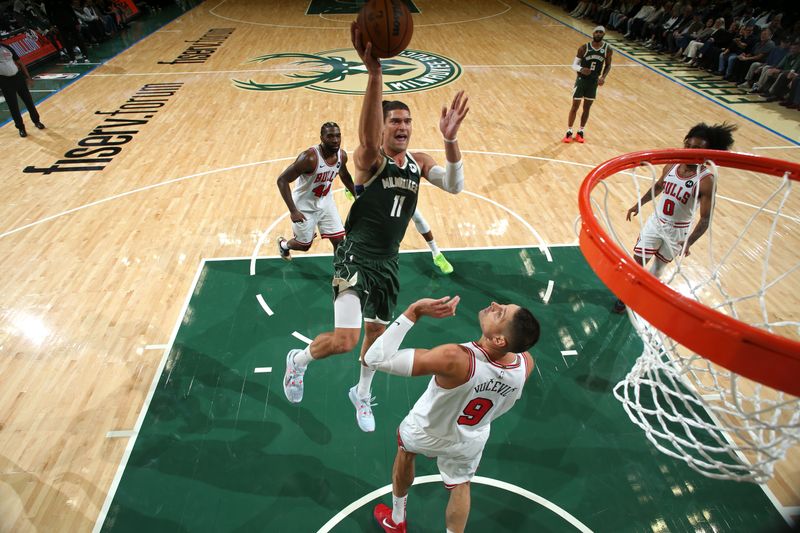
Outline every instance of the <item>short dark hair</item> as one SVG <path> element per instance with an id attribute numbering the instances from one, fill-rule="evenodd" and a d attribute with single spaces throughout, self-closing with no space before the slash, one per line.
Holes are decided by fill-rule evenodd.
<path id="1" fill-rule="evenodd" d="M 725 123 L 711 126 L 704 123 L 699 123 L 691 128 L 684 138 L 685 141 L 693 137 L 703 139 L 707 142 L 708 149 L 721 150 L 730 150 L 734 143 L 734 141 L 732 133 L 738 129 L 737 125 Z"/>
<path id="2" fill-rule="evenodd" d="M 508 328 L 506 338 L 508 343 L 507 347 L 509 352 L 518 353 L 523 352 L 531 348 L 538 341 L 540 334 L 540 327 L 539 323 L 533 315 L 531 311 L 523 307 L 519 308 L 512 318 Z"/>
<path id="3" fill-rule="evenodd" d="M 327 122 L 321 125 L 320 133 L 321 137 L 323 135 L 326 128 L 331 128 L 336 127 L 334 128 L 339 128 L 338 124 L 334 122 Z"/>
<path id="4" fill-rule="evenodd" d="M 382 103 L 383 114 L 383 118 L 385 121 L 390 112 L 394 110 L 405 110 L 410 112 L 409 107 L 404 103 L 400 101 L 396 100 L 390 101 L 385 99 Z"/>

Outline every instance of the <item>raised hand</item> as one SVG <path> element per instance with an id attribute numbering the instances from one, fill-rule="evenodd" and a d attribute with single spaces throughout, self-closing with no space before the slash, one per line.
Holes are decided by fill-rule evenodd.
<path id="1" fill-rule="evenodd" d="M 469 111 L 468 102 L 469 100 L 462 89 L 462 91 L 457 92 L 449 109 L 443 106 L 441 114 L 439 126 L 442 134 L 445 139 L 455 139 L 461 123 Z"/>
<path id="2" fill-rule="evenodd" d="M 446 296 L 440 299 L 424 298 L 419 300 L 412 304 L 409 308 L 415 319 L 425 316 L 429 316 L 435 318 L 442 318 L 455 315 L 456 308 L 460 300 L 459 296 L 452 297 Z"/>
<path id="3" fill-rule="evenodd" d="M 626 218 L 627 221 L 631 221 L 632 217 L 638 215 L 639 211 L 639 207 L 638 204 L 632 207 L 627 211 Z"/>
<path id="4" fill-rule="evenodd" d="M 351 24 L 351 40 L 355 49 L 368 71 L 375 72 L 375 71 L 380 72 L 381 68 L 380 61 L 372 55 L 372 46 L 369 42 L 365 44 L 362 40 L 360 31 L 356 22 L 354 20 Z"/>

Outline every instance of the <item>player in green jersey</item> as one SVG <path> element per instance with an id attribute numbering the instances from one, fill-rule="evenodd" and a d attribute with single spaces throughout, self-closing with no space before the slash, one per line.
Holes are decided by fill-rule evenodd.
<path id="1" fill-rule="evenodd" d="M 605 30 L 603 26 L 594 27 L 592 41 L 579 47 L 572 67 L 578 74 L 574 85 L 572 106 L 569 113 L 568 129 L 561 142 L 570 143 L 573 139 L 573 127 L 580 104 L 583 99 L 583 109 L 580 122 L 580 127 L 574 138 L 575 142 L 584 143 L 584 130 L 589 117 L 591 107 L 595 99 L 598 86 L 602 86 L 611 68 L 612 56 L 613 52 L 608 43 L 603 41 Z"/>
<path id="2" fill-rule="evenodd" d="M 407 151 L 413 122 L 408 106 L 400 101 L 382 102 L 383 79 L 380 61 L 371 54 L 371 44 L 364 45 L 354 22 L 351 28 L 352 42 L 368 72 L 368 79 L 359 122 L 359 144 L 353 155 L 355 185 L 359 193 L 348 215 L 345 238 L 336 251 L 334 261 L 334 331 L 319 334 L 305 350 L 292 350 L 287 354 L 284 391 L 289 402 L 298 403 L 303 399 L 305 369 L 311 361 L 350 351 L 357 345 L 363 320 L 365 333 L 361 349 L 362 362 L 359 383 L 350 389 L 348 396 L 356 409 L 356 421 L 363 431 L 374 431 L 375 423 L 371 408 L 371 382 L 375 372 L 363 364 L 364 353 L 383 332 L 393 316 L 399 288 L 397 272 L 399 246 L 416 206 L 421 177 L 449 193 L 458 194 L 464 187 L 463 165 L 457 139 L 458 130 L 469 110 L 468 99 L 462 90 L 457 93 L 450 106 L 442 109 L 438 125 L 443 136 L 447 164 L 443 169 L 428 153 Z"/>

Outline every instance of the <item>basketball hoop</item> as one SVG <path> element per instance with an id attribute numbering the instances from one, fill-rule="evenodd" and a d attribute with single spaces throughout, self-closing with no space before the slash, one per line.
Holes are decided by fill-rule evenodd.
<path id="1" fill-rule="evenodd" d="M 789 207 L 796 207 L 797 200 L 791 198 L 792 181 L 800 181 L 800 164 L 727 151 L 674 149 L 631 153 L 610 160 L 591 170 L 578 193 L 581 219 L 580 247 L 588 263 L 607 287 L 628 306 L 631 320 L 645 348 L 629 374 L 613 389 L 632 421 L 645 430 L 646 436 L 660 451 L 682 460 L 707 477 L 763 483 L 772 476 L 774 466 L 800 438 L 800 335 L 800 311 L 793 309 L 794 317 L 771 312 L 770 305 L 780 305 L 780 287 L 800 287 L 800 261 L 792 248 L 787 261 L 785 248 L 779 262 L 771 247 L 784 235 L 795 240 L 800 231 L 796 218 L 783 213 Z M 618 236 L 632 225 L 623 221 L 625 209 L 641 197 L 637 167 L 679 163 L 732 169 L 780 178 L 748 177 L 748 184 L 765 191 L 754 215 L 743 218 L 740 235 L 714 235 L 713 223 L 701 240 L 707 240 L 708 262 L 698 261 L 693 247 L 691 258 L 677 257 L 672 277 L 661 282 L 623 250 L 632 248 L 634 242 Z M 617 183 L 607 178 L 623 173 L 632 178 L 637 197 L 618 212 L 610 209 L 609 188 Z M 740 274 L 756 285 L 750 292 L 736 293 L 741 287 L 726 285 L 725 274 L 746 263 L 754 269 Z M 756 238 L 765 251 L 754 259 L 748 244 Z M 602 204 L 592 197 L 592 191 L 601 183 L 606 192 Z M 782 227 L 788 219 L 794 223 L 793 232 Z M 744 306 L 752 306 L 756 312 L 741 312 Z M 669 285 L 683 284 L 681 293 Z M 642 212 L 637 221 L 648 217 Z M 658 177 L 652 172 L 651 183 Z"/>

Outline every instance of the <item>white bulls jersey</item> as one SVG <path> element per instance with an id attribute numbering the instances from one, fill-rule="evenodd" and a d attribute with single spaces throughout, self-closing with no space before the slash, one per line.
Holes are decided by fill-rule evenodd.
<path id="1" fill-rule="evenodd" d="M 408 417 L 409 421 L 430 435 L 437 438 L 455 442 L 468 440 L 480 436 L 487 439 L 491 421 L 508 411 L 520 397 L 526 380 L 528 359 L 521 354 L 517 354 L 514 362 L 505 366 L 491 361 L 485 351 L 477 343 L 472 342 L 459 345 L 470 355 L 470 377 L 467 382 L 453 389 L 443 389 L 436 382 L 436 377 L 432 378 L 426 390 L 413 407 Z"/>
<path id="2" fill-rule="evenodd" d="M 336 162 L 332 165 L 327 164 L 318 145 L 311 148 L 317 155 L 317 164 L 314 172 L 300 175 L 295 182 L 292 192 L 292 198 L 298 210 L 308 212 L 317 211 L 324 202 L 332 202 L 331 190 L 333 182 L 340 170 L 342 163 L 341 148 L 337 153 Z"/>
<path id="3" fill-rule="evenodd" d="M 699 171 L 692 171 L 687 178 L 683 178 L 678 175 L 677 170 L 679 165 L 674 165 L 668 172 L 664 179 L 664 188 L 659 197 L 655 214 L 661 221 L 676 227 L 689 227 L 698 206 L 698 195 L 700 180 L 705 179 L 711 179 L 712 173 L 710 169 L 702 166 Z"/>

